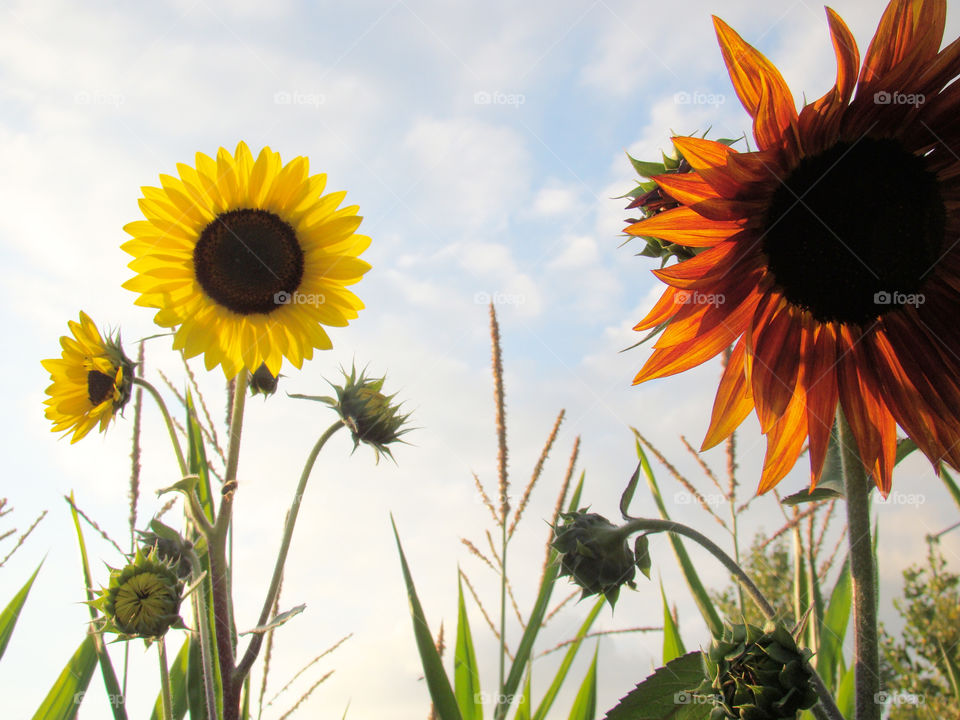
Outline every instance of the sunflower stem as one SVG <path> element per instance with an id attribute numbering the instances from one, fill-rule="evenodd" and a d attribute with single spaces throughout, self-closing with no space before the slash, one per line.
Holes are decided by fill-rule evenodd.
<path id="1" fill-rule="evenodd" d="M 220 507 L 213 530 L 208 541 L 208 554 L 210 564 L 217 649 L 223 688 L 224 720 L 239 720 L 240 685 L 234 682 L 235 659 L 232 609 L 229 570 L 226 559 L 226 545 L 232 514 L 232 505 L 237 486 L 236 481 L 246 394 L 249 378 L 248 370 L 244 369 L 238 373 L 235 381 L 231 406 L 228 453 Z"/>
<path id="2" fill-rule="evenodd" d="M 684 536 L 696 542 L 713 555 L 735 578 L 755 603 L 767 620 L 776 621 L 776 611 L 749 576 L 736 561 L 706 536 L 690 527 L 674 521 L 658 519 L 636 518 L 629 521 L 619 529 L 626 535 L 641 532 L 667 532 Z M 845 720 L 829 690 L 814 668 L 806 661 L 805 665 L 811 676 L 811 683 L 819 698 L 819 706 L 828 720 Z"/>
<path id="3" fill-rule="evenodd" d="M 851 427 L 842 412 L 838 412 L 839 438 L 846 503 L 850 565 L 853 594 L 855 640 L 855 678 L 856 720 L 880 720 L 882 706 L 876 701 L 879 690 L 879 642 L 877 629 L 878 617 L 876 589 L 876 572 L 871 536 L 868 480 Z"/>
<path id="4" fill-rule="evenodd" d="M 165 638 L 161 635 L 158 640 L 158 650 L 161 680 L 161 692 L 163 716 L 164 720 L 173 720 L 173 715 L 168 666 L 165 644 Z"/>
<path id="5" fill-rule="evenodd" d="M 165 402 L 156 388 L 148 381 L 140 377 L 134 376 L 133 383 L 147 390 L 157 403 L 166 424 L 167 428 L 176 455 L 182 478 L 188 474 L 187 464 L 185 460 L 173 422 Z"/>
<path id="6" fill-rule="evenodd" d="M 314 445 L 306 461 L 294 496 L 290 508 L 287 512 L 281 544 L 277 557 L 273 574 L 257 625 L 260 627 L 266 624 L 274 607 L 282 578 L 285 564 L 298 514 L 313 467 L 319 454 L 327 442 L 345 424 L 339 418 L 323 434 Z M 265 633 L 254 633 L 247 648 L 234 673 L 232 682 L 236 684 L 242 683 L 257 657 L 264 638 Z"/>

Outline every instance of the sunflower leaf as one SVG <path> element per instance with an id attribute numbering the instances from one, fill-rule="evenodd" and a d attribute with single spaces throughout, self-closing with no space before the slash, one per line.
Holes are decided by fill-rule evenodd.
<path id="1" fill-rule="evenodd" d="M 258 626 L 250 630 L 241 632 L 238 635 L 257 634 L 262 634 L 267 632 L 284 624 L 297 615 L 303 612 L 306 608 L 306 604 L 301 604 L 289 610 L 279 614 L 262 626 Z"/>
<path id="2" fill-rule="evenodd" d="M 667 169 L 664 163 L 660 163 L 637 160 L 627 153 L 627 156 L 638 175 L 645 178 L 651 178 L 657 175 L 665 174 Z"/>
<path id="3" fill-rule="evenodd" d="M 686 654 L 671 661 L 641 682 L 605 715 L 605 720 L 707 720 L 713 705 L 692 692 L 705 680 L 705 675 L 701 651 Z"/>

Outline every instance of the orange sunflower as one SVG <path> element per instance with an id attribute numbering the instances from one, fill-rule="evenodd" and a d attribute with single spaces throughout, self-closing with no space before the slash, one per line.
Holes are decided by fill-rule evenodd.
<path id="1" fill-rule="evenodd" d="M 960 226 L 960 87 L 960 38 L 940 50 L 947 12 L 944 0 L 891 0 L 862 63 L 853 36 L 838 14 L 826 9 L 838 67 L 835 87 L 797 113 L 793 96 L 776 68 L 720 19 L 713 18 L 722 53 L 737 95 L 752 118 L 757 151 L 740 153 L 721 143 L 690 137 L 674 137 L 674 143 L 693 171 L 652 178 L 680 205 L 629 226 L 626 231 L 700 249 L 696 257 L 654 272 L 669 288 L 635 330 L 647 330 L 668 323 L 633 384 L 685 371 L 734 346 L 718 389 L 704 450 L 723 440 L 755 409 L 768 443 L 758 492 L 772 489 L 793 466 L 808 441 L 813 486 L 821 475 L 838 402 L 851 428 L 861 457 L 883 495 L 890 491 L 899 425 L 931 461 L 960 466 Z"/>

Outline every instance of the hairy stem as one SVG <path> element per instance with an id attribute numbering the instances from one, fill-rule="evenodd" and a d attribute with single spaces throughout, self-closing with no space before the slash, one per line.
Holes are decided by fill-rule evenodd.
<path id="1" fill-rule="evenodd" d="M 175 427 L 164 400 L 156 388 L 148 381 L 142 378 L 134 376 L 133 383 L 147 390 L 157 403 L 166 424 L 167 428 L 176 456 L 182 477 L 188 474 L 187 465 L 178 439 Z"/>
<path id="2" fill-rule="evenodd" d="M 158 650 L 161 680 L 161 692 L 163 716 L 164 720 L 173 720 L 173 714 L 167 658 L 165 644 L 165 639 L 162 635 L 158 641 Z"/>

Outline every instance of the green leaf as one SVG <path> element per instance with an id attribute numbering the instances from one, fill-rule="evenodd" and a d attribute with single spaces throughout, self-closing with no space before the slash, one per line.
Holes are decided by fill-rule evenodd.
<path id="1" fill-rule="evenodd" d="M 287 611 L 280 613 L 264 625 L 256 627 L 250 630 L 238 633 L 241 635 L 254 634 L 262 634 L 281 626 L 291 619 L 305 610 L 307 604 L 301 604 Z"/>
<path id="2" fill-rule="evenodd" d="M 470 628 L 464 600 L 461 578 L 458 574 L 458 617 L 456 643 L 454 661 L 454 692 L 463 720 L 482 720 L 483 709 L 478 667 Z"/>
<path id="3" fill-rule="evenodd" d="M 706 720 L 713 706 L 703 698 L 692 693 L 705 679 L 701 652 L 692 652 L 671 661 L 640 683 L 606 714 L 605 720 L 693 720 L 698 717 Z"/>
<path id="4" fill-rule="evenodd" d="M 214 511 L 209 474 L 204 442 L 195 407 L 190 391 L 185 394 L 187 415 L 188 457 L 188 468 L 190 473 L 198 477 L 197 491 L 200 504 L 208 520 L 213 524 L 214 518 Z"/>
<path id="5" fill-rule="evenodd" d="M 551 547 L 546 567 L 531 614 L 517 650 L 495 710 L 494 719 L 501 720 L 505 717 L 525 671 L 536 638 L 546 615 L 553 588 L 559 573 L 558 553 Z M 578 509 L 586 473 L 582 472 L 567 509 L 570 513 Z"/>
<path id="6" fill-rule="evenodd" d="M 98 661 L 94 635 L 88 633 L 64 668 L 33 717 L 33 720 L 73 720 L 76 716 Z M 118 704 L 122 704 L 122 698 Z"/>
<path id="7" fill-rule="evenodd" d="M 834 499 L 843 497 L 843 494 L 827 487 L 822 487 L 818 485 L 812 492 L 807 488 L 787 496 L 780 501 L 782 505 L 792 506 L 804 503 Z"/>
<path id="8" fill-rule="evenodd" d="M 945 468 L 941 466 L 940 473 L 941 478 L 956 503 L 959 508 L 960 506 L 960 489 L 955 481 Z"/>
<path id="9" fill-rule="evenodd" d="M 909 438 L 902 438 L 897 441 L 897 446 L 895 460 L 895 465 L 898 464 L 906 457 L 914 451 L 918 449 L 918 447 L 912 439 L 908 437 Z"/>
<path id="10" fill-rule="evenodd" d="M 781 501 L 784 505 L 794 505 L 805 502 L 811 502 L 845 497 L 838 427 L 836 421 L 832 428 L 822 473 L 815 489 L 811 492 L 808 488 L 788 496 Z"/>
<path id="11" fill-rule="evenodd" d="M 582 643 L 600 612 L 606 599 L 601 595 L 597 600 L 587 617 L 582 623 L 574 640 L 569 646 L 553 680 L 545 695 L 533 716 L 533 720 L 544 720 L 565 680 L 571 666 L 580 648 Z"/>
<path id="12" fill-rule="evenodd" d="M 669 533 L 669 538 L 691 593 L 713 637 L 720 637 L 722 633 L 722 622 L 688 555 L 682 542 L 676 535 Z M 641 462 L 642 468 L 661 517 L 666 520 L 670 519 L 654 475 L 637 436 L 636 449 Z"/>
<path id="13" fill-rule="evenodd" d="M 569 720 L 594 720 L 596 714 L 597 692 L 597 663 L 599 646 L 598 642 L 590 667 L 573 702 L 569 716 Z"/>
<path id="14" fill-rule="evenodd" d="M 190 638 L 188 635 L 169 670 L 169 676 L 171 689 L 172 715 L 177 720 L 182 720 L 186 714 L 188 703 L 188 691 L 187 682 L 190 654 Z M 162 694 L 158 695 L 150 720 L 163 720 Z"/>
<path id="15" fill-rule="evenodd" d="M 623 519 L 628 520 L 632 519 L 628 512 L 629 505 L 632 500 L 639 480 L 642 464 L 639 462 L 627 485 L 621 497 L 619 508 Z"/>
<path id="16" fill-rule="evenodd" d="M 646 532 L 636 537 L 634 549 L 634 554 L 637 566 L 644 575 L 649 579 L 652 565 L 652 561 L 649 549 L 649 536 Z"/>
<path id="17" fill-rule="evenodd" d="M 407 590 L 415 637 L 430 696 L 439 720 L 462 720 L 457 701 L 446 674 L 422 609 L 399 537 L 396 525 L 391 514 L 391 522 L 400 557 L 404 580 Z"/>
<path id="18" fill-rule="evenodd" d="M 660 588 L 663 605 L 663 621 L 664 625 L 663 634 L 663 663 L 665 664 L 686 653 L 685 648 L 678 629 L 670 610 L 661 579 Z"/>
<path id="19" fill-rule="evenodd" d="M 28 595 L 36 577 L 45 560 L 42 560 L 26 583 L 14 596 L 0 615 L 0 659 L 3 656 Z"/>
<path id="20" fill-rule="evenodd" d="M 659 163 L 637 160 L 628 154 L 627 155 L 634 169 L 640 177 L 651 178 L 657 175 L 661 175 L 666 172 L 666 168 L 663 163 Z"/>
<path id="21" fill-rule="evenodd" d="M 515 716 L 514 720 L 532 720 L 531 674 L 531 669 L 528 668 L 522 694 L 519 699 L 517 712 Z"/>
<path id="22" fill-rule="evenodd" d="M 838 708 L 844 717 L 852 720 L 855 716 L 856 712 L 855 703 L 855 665 L 851 665 L 844 674 L 839 684 L 835 697 Z"/>
<path id="23" fill-rule="evenodd" d="M 953 693 L 958 707 L 960 707 L 960 668 L 950 652 L 945 648 L 939 637 L 936 641 L 944 661 L 947 672 L 947 677 L 951 690 Z"/>
<path id="24" fill-rule="evenodd" d="M 820 645 L 814 658 L 817 670 L 830 690 L 835 690 L 841 679 L 838 671 L 842 664 L 843 644 L 852 606 L 852 585 L 849 564 L 849 559 L 845 560 L 831 594 L 825 613 L 820 635 Z"/>
<path id="25" fill-rule="evenodd" d="M 194 635 L 190 645 L 187 675 L 187 690 L 190 720 L 207 720 L 207 706 L 203 673 L 202 650 L 199 639 L 199 635 Z"/>

